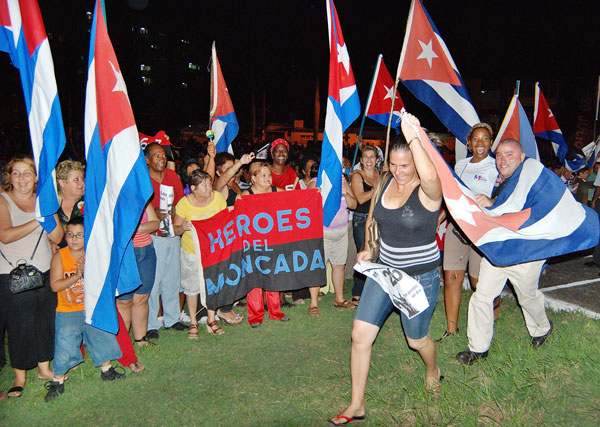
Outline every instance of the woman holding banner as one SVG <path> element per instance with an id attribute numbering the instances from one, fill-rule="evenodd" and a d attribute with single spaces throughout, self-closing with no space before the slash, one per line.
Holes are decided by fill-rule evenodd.
<path id="1" fill-rule="evenodd" d="M 397 135 L 390 146 L 389 165 L 390 173 L 381 178 L 381 194 L 371 205 L 367 220 L 365 241 L 369 241 L 369 225 L 373 218 L 381 225 L 381 234 L 379 263 L 402 270 L 421 283 L 430 307 L 410 320 L 401 312 L 401 321 L 408 344 L 419 353 L 426 367 L 425 387 L 428 392 L 438 392 L 441 375 L 437 365 L 435 344 L 428 334 L 429 323 L 437 302 L 440 281 L 439 268 L 440 257 L 435 238 L 438 215 L 442 201 L 442 187 L 435 168 L 422 144 L 429 144 L 428 140 L 422 141 L 418 135 L 425 135 L 422 131 L 418 134 L 419 122 L 414 116 L 407 114 L 402 118 L 402 135 Z M 387 317 L 395 309 L 391 299 L 373 279 L 367 278 L 353 324 L 351 354 L 352 393 L 350 405 L 337 416 L 328 421 L 335 425 L 343 425 L 365 419 L 364 395 L 371 359 L 372 345 Z M 371 249 L 367 247 L 357 255 L 357 261 L 370 261 Z"/>
<path id="2" fill-rule="evenodd" d="M 251 176 L 251 181 L 252 185 L 249 189 L 242 192 L 242 196 L 280 191 L 283 191 L 273 185 L 271 168 L 267 162 L 259 161 L 250 164 L 249 172 Z M 257 328 L 261 326 L 264 317 L 263 288 L 254 288 L 248 293 L 247 298 L 248 321 L 252 328 Z M 266 291 L 266 301 L 268 308 L 269 318 L 273 320 L 290 321 L 289 317 L 284 315 L 281 311 L 280 301 L 278 292 Z"/>
<path id="3" fill-rule="evenodd" d="M 181 199 L 176 206 L 176 213 L 173 224 L 175 234 L 182 235 L 181 244 L 181 280 L 190 316 L 190 324 L 188 332 L 188 339 L 198 339 L 198 326 L 196 317 L 198 304 L 198 296 L 205 285 L 200 271 L 202 266 L 198 263 L 192 237 L 190 232 L 193 228 L 191 221 L 210 218 L 227 207 L 226 202 L 220 192 L 213 191 L 212 180 L 209 174 L 200 170 L 194 170 L 189 177 L 190 194 Z M 225 331 L 218 326 L 214 310 L 207 309 L 207 333 L 214 335 L 222 335 Z"/>

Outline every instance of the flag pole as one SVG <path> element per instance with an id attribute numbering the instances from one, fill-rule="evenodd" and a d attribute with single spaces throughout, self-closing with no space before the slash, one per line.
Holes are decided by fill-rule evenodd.
<path id="1" fill-rule="evenodd" d="M 597 89 L 596 102 L 596 108 L 594 124 L 593 129 L 593 141 L 596 141 L 596 139 L 597 123 L 599 114 L 600 94 L 600 76 L 599 74 L 598 81 Z"/>
<path id="2" fill-rule="evenodd" d="M 214 73 L 214 63 L 213 65 L 214 60 L 213 56 L 216 49 L 215 45 L 215 41 L 213 41 L 212 46 L 211 52 L 210 67 L 211 71 L 210 78 L 210 91 L 209 114 L 209 122 L 208 120 L 209 130 L 211 127 L 213 102 L 214 96 L 213 79 L 215 78 Z"/>
<path id="3" fill-rule="evenodd" d="M 520 86 L 520 80 L 517 80 L 516 82 L 516 86 L 515 93 L 518 99 L 519 96 Z"/>
<path id="4" fill-rule="evenodd" d="M 375 83 L 376 83 L 375 79 L 376 79 L 378 72 L 378 66 L 382 56 L 381 53 L 378 57 L 376 66 L 375 71 L 373 75 L 368 98 L 367 104 L 364 111 L 359 132 L 358 138 L 352 163 L 350 168 L 353 168 L 355 164 L 360 144 L 362 138 L 363 130 L 367 112 L 370 106 L 370 102 Z"/>
<path id="5" fill-rule="evenodd" d="M 386 142 L 384 158 L 384 164 L 387 162 L 389 146 L 390 135 L 391 123 L 393 116 L 395 100 L 396 97 L 399 80 L 400 79 L 396 78 L 394 86 L 394 89 L 391 102 L 391 109 L 388 121 L 387 129 L 386 134 Z"/>

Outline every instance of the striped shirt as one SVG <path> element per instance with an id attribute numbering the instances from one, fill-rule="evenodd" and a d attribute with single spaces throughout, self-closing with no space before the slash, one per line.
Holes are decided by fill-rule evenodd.
<path id="1" fill-rule="evenodd" d="M 437 225 L 438 211 L 432 212 L 424 208 L 419 199 L 418 192 L 419 187 L 416 187 L 402 207 L 395 209 L 388 209 L 382 204 L 383 197 L 380 198 L 375 207 L 373 214 L 376 221 L 381 224 L 380 263 L 398 268 L 413 276 L 430 271 L 437 267 L 440 262 L 440 255 L 435 238 Z M 383 194 L 387 191 L 388 183 Z"/>

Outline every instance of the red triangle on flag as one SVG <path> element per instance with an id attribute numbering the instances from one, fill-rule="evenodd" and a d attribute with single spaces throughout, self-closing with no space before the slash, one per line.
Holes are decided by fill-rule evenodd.
<path id="1" fill-rule="evenodd" d="M 442 39 L 435 33 L 429 20 L 419 0 L 414 0 L 408 23 L 410 27 L 408 38 L 405 42 L 404 61 L 399 77 L 403 80 L 430 80 L 457 85 L 461 85 L 453 66 L 453 62 Z"/>

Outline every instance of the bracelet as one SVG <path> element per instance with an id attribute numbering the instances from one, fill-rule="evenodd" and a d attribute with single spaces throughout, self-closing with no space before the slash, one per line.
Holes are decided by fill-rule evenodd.
<path id="1" fill-rule="evenodd" d="M 412 142 L 415 140 L 421 141 L 420 140 L 419 138 L 415 136 L 416 137 L 414 137 L 408 142 L 408 146 L 410 147 Z"/>

